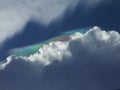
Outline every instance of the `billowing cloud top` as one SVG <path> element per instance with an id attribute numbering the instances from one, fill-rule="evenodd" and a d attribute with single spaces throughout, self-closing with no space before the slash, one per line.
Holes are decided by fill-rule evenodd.
<path id="1" fill-rule="evenodd" d="M 79 60 L 84 59 L 90 59 L 94 58 L 97 60 L 98 57 L 100 57 L 102 62 L 103 59 L 105 61 L 109 59 L 109 63 L 114 61 L 115 60 L 119 60 L 120 58 L 119 53 L 120 55 L 119 47 L 120 49 L 120 34 L 115 31 L 108 31 L 110 32 L 103 31 L 98 27 L 94 27 L 85 33 L 79 32 L 74 32 L 68 36 L 65 37 L 65 36 L 57 38 L 56 38 L 46 43 L 41 44 L 32 46 L 29 46 L 25 48 L 21 49 L 22 48 L 14 50 L 16 52 L 12 53 L 14 55 L 9 56 L 6 63 L 1 64 L 1 69 L 5 69 L 3 68 L 12 61 L 12 58 L 18 59 L 22 59 L 29 62 L 39 64 L 44 66 L 48 65 L 57 60 L 58 61 L 65 60 L 63 59 L 75 58 Z M 59 40 L 62 38 L 69 38 L 69 40 Z M 32 51 L 35 52 L 30 54 L 30 53 Z M 25 52 L 26 54 L 21 54 Z M 36 50 L 34 51 L 34 49 L 38 49 Z M 28 56 L 27 53 L 28 53 L 29 53 Z M 77 44 L 77 48 L 76 46 Z M 20 54 L 17 54 L 18 53 Z"/>
<path id="2" fill-rule="evenodd" d="M 46 90 L 66 90 L 66 88 L 70 89 L 81 90 L 79 89 L 86 90 L 113 90 L 117 88 L 119 88 L 120 78 L 120 69 L 119 71 L 120 65 L 120 35 L 118 32 L 114 31 L 110 31 L 106 32 L 107 31 L 102 30 L 98 27 L 94 27 L 88 31 L 84 34 L 79 32 L 75 32 L 75 33 L 68 36 L 72 39 L 71 40 L 65 41 L 56 41 L 52 42 L 52 41 L 40 48 L 39 51 L 29 56 L 9 56 L 6 60 L 6 62 L 1 62 L 0 65 L 0 86 L 1 90 L 18 90 L 23 89 L 32 90 L 36 89 L 37 90 L 41 89 Z"/>
<path id="3" fill-rule="evenodd" d="M 0 86 L 1 90 L 22 90 L 20 89 L 32 90 L 36 89 L 37 90 L 43 89 L 44 90 L 66 90 L 66 88 L 74 90 L 81 90 L 79 89 L 85 90 L 89 88 L 89 90 L 113 90 L 117 88 L 119 88 L 120 78 L 120 69 L 119 71 L 120 65 L 120 35 L 118 32 L 114 31 L 109 31 L 107 32 L 97 27 L 94 27 L 88 31 L 84 34 L 79 32 L 75 32 L 74 34 L 68 36 L 72 39 L 71 40 L 63 41 L 52 41 L 40 48 L 39 51 L 29 56 L 9 56 L 6 60 L 6 62 L 1 62 L 0 65 Z"/>

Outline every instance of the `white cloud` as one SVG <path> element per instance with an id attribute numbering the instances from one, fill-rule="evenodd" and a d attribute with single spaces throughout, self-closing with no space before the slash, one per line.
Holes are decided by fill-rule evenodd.
<path id="1" fill-rule="evenodd" d="M 82 60 L 79 58 L 85 59 L 96 58 L 97 61 L 97 58 L 101 58 L 101 62 L 103 60 L 108 60 L 109 58 L 109 63 L 112 62 L 119 62 L 120 56 L 119 57 L 120 51 L 120 36 L 118 32 L 114 31 L 110 31 L 106 32 L 107 31 L 102 30 L 98 27 L 95 27 L 91 29 L 84 34 L 80 33 L 81 32 L 76 32 L 75 34 L 68 36 L 72 39 L 68 41 L 55 41 L 48 43 L 50 44 L 45 44 L 41 49 L 40 47 L 39 52 L 37 52 L 34 54 L 29 56 L 12 56 L 8 57 L 7 62 L 3 65 L 5 66 L 11 61 L 12 57 L 14 58 L 12 59 L 22 59 L 26 61 L 42 65 L 44 66 L 49 65 L 53 62 L 56 61 L 61 61 L 63 60 L 73 58 L 71 59 L 77 58 L 75 59 Z"/>
<path id="2" fill-rule="evenodd" d="M 7 62 L 0 62 L 0 70 L 6 69 L 5 68 L 6 66 L 11 63 L 13 58 L 11 58 L 11 56 L 7 58 L 6 61 Z"/>
<path id="3" fill-rule="evenodd" d="M 107 31 L 102 31 L 100 28 L 96 27 L 95 27 L 91 29 L 84 34 L 77 32 L 69 37 L 72 39 L 69 41 L 64 42 L 60 41 L 52 42 L 47 45 L 43 45 L 45 46 L 39 50 L 39 52 L 27 57 L 22 57 L 21 55 L 21 58 L 29 61 L 36 62 L 36 61 L 39 62 L 44 65 L 48 65 L 55 61 L 56 60 L 62 60 L 66 59 L 64 57 L 68 58 L 71 57 L 80 59 L 81 58 L 87 59 L 92 58 L 92 57 L 97 59 L 98 57 L 102 59 L 103 60 L 108 60 L 108 58 L 110 63 L 114 62 L 114 60 L 119 61 L 120 57 L 119 55 L 120 53 L 120 36 L 118 32 L 114 31 L 110 31 L 106 32 Z"/>
<path id="4" fill-rule="evenodd" d="M 94 27 L 88 31 L 84 34 L 78 32 L 74 33 L 76 34 L 70 35 L 71 40 L 70 41 L 58 42 L 59 41 L 49 43 L 49 44 L 44 45 L 44 47 L 39 50 L 39 52 L 27 57 L 19 56 L 21 57 L 15 56 L 11 56 L 7 58 L 7 62 L 5 63 L 1 63 L 0 66 L 0 78 L 0 86 L 2 90 L 6 90 L 10 89 L 15 90 L 18 88 L 23 90 L 22 86 L 25 89 L 33 90 L 33 88 L 37 90 L 41 89 L 48 90 L 63 90 L 66 88 L 70 89 L 71 88 L 78 90 L 82 89 L 83 90 L 112 90 L 118 88 L 119 88 L 120 78 L 120 70 L 119 72 L 120 64 L 120 35 L 118 32 L 114 31 L 109 31 L 107 32 L 97 27 Z M 62 62 L 71 62 L 69 63 L 60 63 Z M 54 64 L 55 61 L 60 62 Z"/>

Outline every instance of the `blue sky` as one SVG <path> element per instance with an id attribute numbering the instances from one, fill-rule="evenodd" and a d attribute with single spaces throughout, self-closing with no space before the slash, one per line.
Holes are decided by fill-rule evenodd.
<path id="1" fill-rule="evenodd" d="M 3 64 L 2 60 L 3 61 L 10 60 L 4 69 L 0 71 L 0 90 L 114 90 L 120 87 L 119 82 L 120 84 L 120 77 L 119 79 L 120 73 L 119 69 L 120 67 L 120 58 L 119 56 L 120 52 L 119 45 L 120 37 L 118 33 L 120 32 L 120 0 L 105 0 L 107 1 L 101 0 L 69 0 L 71 1 L 65 0 L 50 0 L 48 3 L 47 0 L 43 1 L 39 0 L 32 1 L 22 0 L 16 3 L 14 0 L 8 1 L 10 0 L 4 0 L 6 1 L 1 3 L 2 8 L 0 10 L 0 30 L 1 28 L 0 35 L 1 33 L 0 40 L 0 59 L 1 63 L 0 64 L 0 69 Z M 43 66 L 35 63 L 24 60 L 24 58 L 15 57 L 6 59 L 9 56 L 8 51 L 12 49 L 32 45 L 44 41 L 59 35 L 60 33 L 78 29 L 81 28 L 88 28 L 88 27 L 93 29 L 93 31 L 88 30 L 88 34 L 86 36 L 82 36 L 86 39 L 82 41 L 81 37 L 70 42 L 70 45 L 64 49 L 57 49 L 63 54 L 61 62 L 57 62 L 55 57 L 49 60 L 51 64 L 47 66 L 44 66 L 44 61 L 40 59 L 40 63 L 43 63 Z M 68 52 L 71 51 L 72 56 L 68 56 Z M 102 29 L 97 28 L 97 29 L 92 27 L 99 26 Z M 101 49 L 94 49 L 100 45 Z M 112 30 L 115 31 L 110 33 L 106 31 L 110 31 Z M 87 37 L 89 42 L 86 41 Z M 49 51 L 46 55 L 50 54 Z M 80 38 L 81 42 L 78 42 Z M 52 52 L 54 53 L 54 47 Z M 78 45 L 78 48 L 75 46 Z M 105 39 L 109 37 L 109 39 Z M 104 43 L 104 39 L 106 40 Z M 68 48 L 69 50 L 67 53 Z"/>
<path id="2" fill-rule="evenodd" d="M 103 2 L 99 4 L 92 8 L 86 9 L 85 4 L 85 6 L 77 5 L 77 7 L 71 12 L 73 13 L 67 12 L 66 12 L 63 19 L 59 21 L 60 20 L 55 21 L 50 23 L 50 25 L 46 27 L 47 26 L 42 23 L 40 23 L 33 21 L 29 21 L 23 30 L 23 32 L 19 34 L 14 35 L 12 38 L 6 40 L 2 48 L 1 49 L 1 57 L 5 55 L 2 54 L 4 52 L 6 53 L 7 50 L 14 48 L 30 45 L 35 44 L 37 43 L 53 37 L 62 32 L 69 31 L 74 29 L 90 27 L 97 26 L 101 27 L 102 29 L 109 30 L 115 30 L 119 32 L 120 24 L 120 15 L 119 11 L 120 9 L 119 4 L 115 3 L 119 1 L 115 0 L 116 1 L 109 0 L 111 1 L 107 0 L 109 1 Z"/>

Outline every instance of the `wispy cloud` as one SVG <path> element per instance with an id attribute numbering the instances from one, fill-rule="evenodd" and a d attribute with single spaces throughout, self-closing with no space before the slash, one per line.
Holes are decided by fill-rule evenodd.
<path id="1" fill-rule="evenodd" d="M 68 8 L 69 7 L 74 8 L 76 5 L 78 0 L 47 0 L 17 0 L 18 1 L 14 0 L 3 0 L 5 1 L 1 1 L 0 4 L 1 8 L 0 6 L 0 42 L 5 40 L 8 36 L 11 36 L 17 32 L 23 29 L 23 28 L 29 20 L 33 20 L 46 24 L 48 24 L 54 20 L 60 17 Z"/>
<path id="2" fill-rule="evenodd" d="M 42 23 L 46 25 L 47 25 L 51 22 L 57 19 L 62 18 L 63 18 L 64 14 L 66 11 L 67 10 L 72 11 L 78 4 L 87 7 L 92 7 L 97 5 L 103 0 L 43 0 L 16 0 L 3 0 L 5 1 L 0 1 L 0 43 L 2 43 L 6 38 L 10 37 L 16 33 L 16 32 L 20 32 L 29 21 L 32 20 Z"/>

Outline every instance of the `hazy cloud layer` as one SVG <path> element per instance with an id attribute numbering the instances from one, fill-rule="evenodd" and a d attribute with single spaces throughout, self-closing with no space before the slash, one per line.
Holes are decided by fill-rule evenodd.
<path id="1" fill-rule="evenodd" d="M 75 1 L 71 0 L 16 0 L 18 1 L 14 0 L 5 0 L 0 2 L 0 42 L 6 39 L 6 37 L 10 36 L 14 34 L 20 30 L 23 29 L 23 28 L 29 20 L 34 20 L 45 24 L 49 24 L 51 21 L 56 19 L 62 15 L 63 15 L 63 13 L 69 8 L 67 7 L 71 7 L 72 10 L 76 5 L 78 0 L 73 0 Z"/>
<path id="2" fill-rule="evenodd" d="M 120 36 L 118 32 L 114 31 L 109 31 L 107 32 L 97 27 L 95 27 L 86 32 L 86 34 L 76 33 L 70 36 L 72 40 L 68 42 L 59 42 L 51 43 L 39 50 L 40 53 L 35 53 L 35 54 L 28 57 L 8 57 L 6 63 L 1 63 L 0 68 L 1 66 L 0 77 L 0 86 L 1 90 L 19 90 L 23 89 L 30 90 L 37 90 L 41 89 L 46 90 L 66 90 L 66 88 L 70 90 L 81 90 L 79 89 L 86 90 L 113 90 L 117 88 L 119 88 L 120 78 L 120 69 L 119 71 L 120 65 Z"/>
<path id="3" fill-rule="evenodd" d="M 4 41 L 7 37 L 11 37 L 13 35 L 17 32 L 20 32 L 29 21 L 32 20 L 42 23 L 46 25 L 47 25 L 51 22 L 56 20 L 56 19 L 60 20 L 64 17 L 64 13 L 68 12 L 69 11 L 71 12 L 78 4 L 82 5 L 86 7 L 92 7 L 97 5 L 103 0 L 16 0 L 3 0 L 5 1 L 0 1 L 0 43 Z"/>

